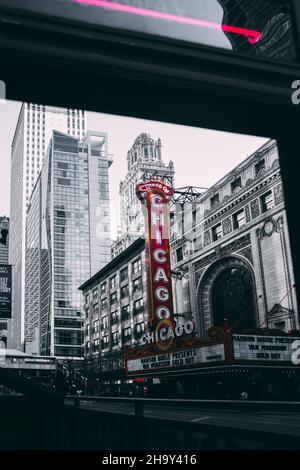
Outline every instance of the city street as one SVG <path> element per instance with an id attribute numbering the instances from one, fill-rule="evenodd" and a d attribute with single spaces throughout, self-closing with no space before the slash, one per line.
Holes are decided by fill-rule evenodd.
<path id="1" fill-rule="evenodd" d="M 195 407 L 191 408 L 183 408 L 167 406 L 156 406 L 151 404 L 144 407 L 144 416 L 147 417 L 180 421 L 195 423 L 200 422 L 218 426 L 240 427 L 241 429 L 256 430 L 285 433 L 295 436 L 300 436 L 300 413 L 290 412 L 259 411 L 255 412 L 248 412 L 229 409 L 227 411 L 210 408 L 195 409 Z M 132 415 L 134 414 L 133 404 L 121 403 L 99 403 L 80 401 L 80 409 L 91 409 L 95 411 L 117 413 Z M 71 404 L 71 401 L 67 402 Z"/>

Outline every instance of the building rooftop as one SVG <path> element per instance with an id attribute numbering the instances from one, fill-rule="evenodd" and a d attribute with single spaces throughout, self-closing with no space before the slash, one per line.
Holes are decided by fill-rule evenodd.
<path id="1" fill-rule="evenodd" d="M 79 287 L 79 290 L 84 291 L 86 290 L 100 280 L 122 262 L 126 260 L 130 255 L 134 253 L 145 245 L 145 241 L 143 238 L 139 238 L 133 242 L 130 246 L 117 256 L 105 266 L 98 272 Z"/>

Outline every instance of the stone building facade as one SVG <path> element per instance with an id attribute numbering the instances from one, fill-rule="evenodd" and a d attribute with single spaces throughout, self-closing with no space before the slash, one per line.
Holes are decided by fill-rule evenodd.
<path id="1" fill-rule="evenodd" d="M 173 270 L 179 274 L 175 280 L 175 310 L 191 317 L 197 324 L 199 335 L 203 337 L 210 326 L 223 326 L 225 317 L 233 331 L 243 331 L 258 328 L 273 328 L 285 331 L 299 329 L 299 322 L 288 229 L 276 142 L 271 139 L 192 203 L 184 207 L 176 205 L 176 212 L 171 230 L 171 249 Z"/>
<path id="2" fill-rule="evenodd" d="M 139 238 L 126 249 L 80 287 L 84 296 L 84 308 L 85 312 L 84 331 L 85 356 L 87 360 L 88 375 L 94 375 L 101 372 L 103 378 L 107 375 L 110 380 L 115 375 L 119 378 L 120 371 L 124 370 L 124 359 L 123 355 L 125 346 L 132 346 L 138 343 L 145 330 L 147 321 L 147 297 L 145 257 L 145 241 Z"/>
<path id="3" fill-rule="evenodd" d="M 148 134 L 142 132 L 135 140 L 133 145 L 127 154 L 127 167 L 128 171 L 124 178 L 120 183 L 119 193 L 120 195 L 120 206 L 121 228 L 117 238 L 112 245 L 112 258 L 116 257 L 134 241 L 139 237 L 144 236 L 145 231 L 144 220 L 145 215 L 142 210 L 142 204 L 136 196 L 136 185 L 143 179 L 158 179 L 170 184 L 174 183 L 174 166 L 171 160 L 167 166 L 163 161 L 162 156 L 162 144 L 160 138 L 156 141 Z"/>
<path id="4" fill-rule="evenodd" d="M 196 337 L 207 338 L 208 327 L 229 325 L 233 333 L 247 332 L 252 334 L 264 328 L 284 331 L 299 330 L 299 321 L 287 222 L 276 142 L 270 140 L 212 187 L 187 204 L 171 204 L 170 240 L 174 309 L 177 321 L 192 319 L 196 325 Z M 144 239 L 139 238 L 116 257 L 98 273 L 81 286 L 85 304 L 85 353 L 87 368 L 87 376 L 96 378 L 118 393 L 130 386 L 124 371 L 124 347 L 137 345 L 147 325 L 147 292 Z M 193 384 L 187 381 L 186 390 L 194 390 L 197 395 L 203 384 L 195 386 L 195 379 L 193 375 Z M 177 389 L 173 383 L 171 389 Z"/>

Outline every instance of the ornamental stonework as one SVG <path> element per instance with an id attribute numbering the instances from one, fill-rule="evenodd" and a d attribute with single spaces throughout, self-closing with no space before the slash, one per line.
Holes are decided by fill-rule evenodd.
<path id="1" fill-rule="evenodd" d="M 208 246 L 211 242 L 211 235 L 209 230 L 205 232 L 204 235 L 204 246 Z"/>
<path id="2" fill-rule="evenodd" d="M 277 205 L 283 202 L 284 202 L 283 189 L 282 184 L 280 184 L 275 187 L 274 188 L 274 195 L 275 205 Z"/>
<path id="3" fill-rule="evenodd" d="M 244 249 L 238 252 L 239 254 L 243 256 L 247 259 L 249 260 L 252 265 L 254 264 L 252 250 L 251 246 L 249 246 Z"/>
<path id="4" fill-rule="evenodd" d="M 250 214 L 250 210 L 249 205 L 246 205 L 245 208 L 245 215 L 247 224 L 249 221 L 250 223 L 251 218 Z"/>
<path id="5" fill-rule="evenodd" d="M 266 218 L 262 227 L 263 228 L 258 228 L 256 231 L 256 235 L 259 241 L 266 237 L 271 237 L 275 232 L 279 233 L 281 231 L 284 224 L 284 220 L 282 216 L 281 216 L 276 220 L 271 217 Z"/>
<path id="6" fill-rule="evenodd" d="M 223 230 L 224 236 L 232 232 L 232 225 L 231 218 L 229 217 L 224 220 L 223 220 L 222 224 L 223 226 Z"/>
<path id="7" fill-rule="evenodd" d="M 235 240 L 231 243 L 223 247 L 218 247 L 214 252 L 207 256 L 197 261 L 194 265 L 194 271 L 197 271 L 202 268 L 210 264 L 216 260 L 223 256 L 227 256 L 242 249 L 243 248 L 251 244 L 250 234 L 249 234 Z"/>
<path id="8" fill-rule="evenodd" d="M 251 202 L 251 212 L 252 220 L 260 215 L 259 204 L 258 199 L 256 199 Z"/>
<path id="9" fill-rule="evenodd" d="M 205 268 L 203 268 L 195 272 L 195 285 L 197 286 L 199 281 L 203 274 L 205 270 Z"/>

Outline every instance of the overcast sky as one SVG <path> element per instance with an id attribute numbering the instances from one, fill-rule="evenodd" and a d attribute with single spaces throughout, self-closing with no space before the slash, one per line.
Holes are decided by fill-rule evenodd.
<path id="1" fill-rule="evenodd" d="M 162 154 L 165 164 L 172 158 L 175 168 L 175 187 L 191 186 L 210 187 L 265 142 L 267 138 L 261 138 L 221 132 L 203 129 L 125 117 L 87 112 L 88 129 L 98 131 L 107 132 L 108 138 L 109 153 L 113 156 L 114 162 L 110 169 L 110 188 L 112 237 L 115 237 L 119 220 L 119 182 L 125 175 L 127 171 L 127 152 L 131 147 L 137 135 L 143 132 L 149 133 L 155 139 L 161 138 L 163 147 Z M 0 215 L 9 215 L 10 183 L 10 151 L 21 103 L 11 102 L 0 104 L 0 147 L 1 155 L 0 192 Z"/>

